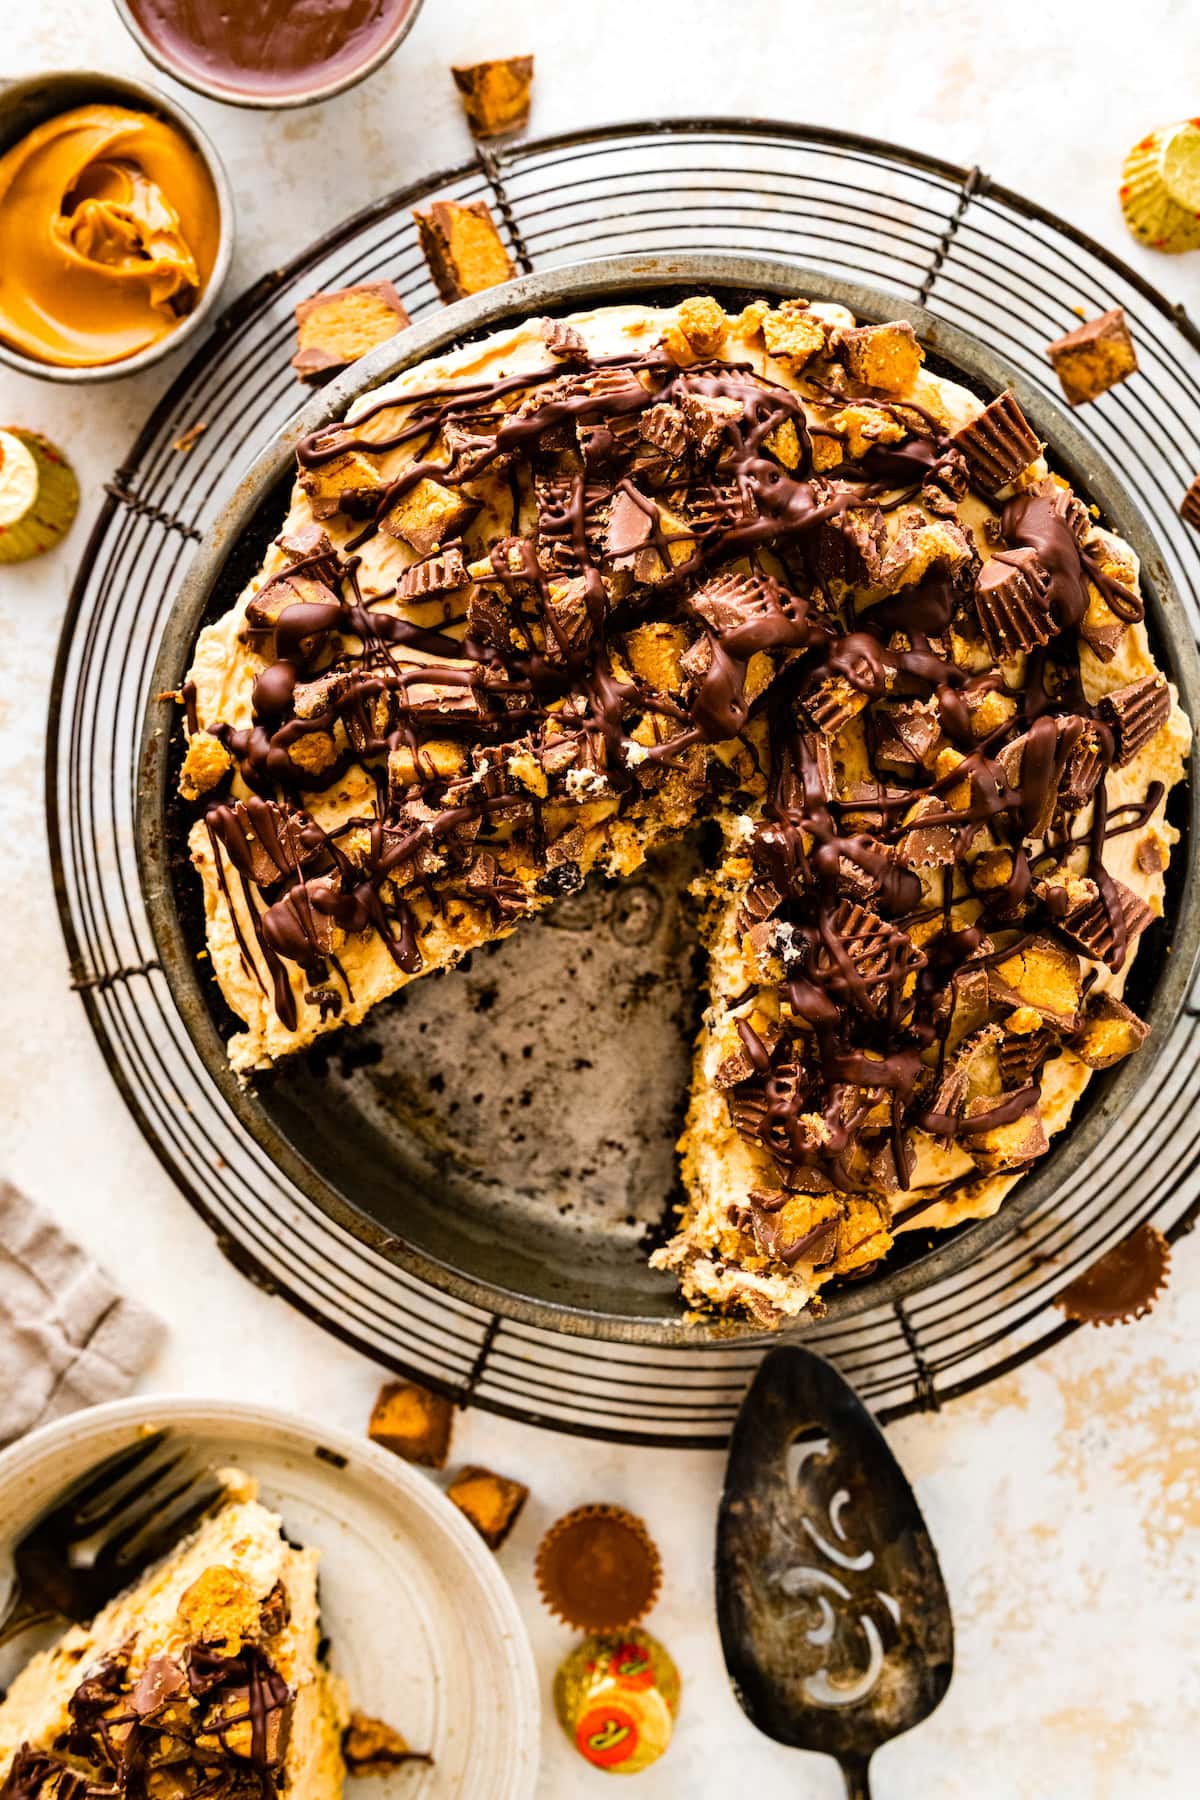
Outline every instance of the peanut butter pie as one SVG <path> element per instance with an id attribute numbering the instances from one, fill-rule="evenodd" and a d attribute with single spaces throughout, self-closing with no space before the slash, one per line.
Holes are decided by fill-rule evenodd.
<path id="1" fill-rule="evenodd" d="M 247 1478 L 235 1475 L 229 1502 L 169 1557 L 103 1610 L 89 1627 L 72 1627 L 53 1647 L 30 1660 L 0 1704 L 0 1797 L 4 1800 L 200 1800 L 340 1800 L 346 1771 L 341 1744 L 349 1717 L 339 1686 L 318 1658 L 317 1551 L 289 1545 L 278 1517 L 258 1502 Z"/>
<path id="2" fill-rule="evenodd" d="M 414 369 L 300 444 L 291 510 L 259 573 L 230 612 L 201 633 L 187 687 L 188 746 L 181 773 L 215 979 L 245 1028 L 229 1044 L 236 1070 L 256 1069 L 350 1022 L 416 976 L 447 967 L 600 872 L 626 876 L 659 844 L 707 820 L 725 846 L 699 887 L 710 972 L 682 1157 L 687 1209 L 655 1264 L 676 1272 L 688 1303 L 776 1324 L 802 1311 L 826 1282 L 876 1264 L 900 1230 L 987 1215 L 1065 1123 L 1091 1074 L 1137 1048 L 1146 1029 L 1120 997 L 1142 933 L 1160 912 L 1173 831 L 1163 811 L 1188 749 L 1189 727 L 1147 643 L 1136 558 L 1047 467 L 1042 446 L 1010 392 L 987 403 L 931 372 L 909 324 L 859 325 L 838 305 L 755 302 L 735 317 L 701 296 L 667 311 L 632 305 L 523 324 Z"/>

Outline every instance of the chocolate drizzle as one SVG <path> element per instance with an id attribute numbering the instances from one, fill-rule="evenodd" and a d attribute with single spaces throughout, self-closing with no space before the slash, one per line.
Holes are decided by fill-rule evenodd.
<path id="1" fill-rule="evenodd" d="M 21 1746 L 0 1789 L 0 1800 L 228 1800 L 272 1800 L 282 1789 L 294 1694 L 259 1644 L 247 1644 L 233 1657 L 206 1643 L 193 1643 L 178 1658 L 158 1653 L 134 1676 L 122 1655 L 110 1655 L 86 1671 L 68 1702 L 69 1729 L 47 1750 Z"/>
<path id="2" fill-rule="evenodd" d="M 93 1785 L 64 1759 L 54 1754 L 37 1750 L 23 1743 L 16 1752 L 8 1774 L 0 1790 L 0 1800 L 89 1800 L 104 1793 L 104 1789 Z"/>
<path id="3" fill-rule="evenodd" d="M 331 1014 L 343 936 L 372 932 L 406 973 L 420 970 L 422 922 L 455 902 L 483 909 L 497 929 L 581 879 L 566 827 L 547 834 L 547 813 L 603 792 L 628 812 L 701 757 L 691 808 L 703 804 L 705 747 L 742 739 L 741 781 L 767 787 L 747 848 L 755 875 L 742 914 L 758 945 L 784 945 L 774 997 L 787 1022 L 769 1043 L 743 1023 L 730 1107 L 736 1127 L 772 1154 L 782 1190 L 890 1197 L 911 1183 L 916 1129 L 960 1143 L 984 1171 L 1025 1161 L 1036 1139 L 1037 1081 L 998 1085 L 1049 1055 L 1009 1053 L 984 1083 L 956 1074 L 963 996 L 984 995 L 979 1023 L 1017 1008 L 1010 966 L 1046 942 L 1078 969 L 1074 946 L 1118 968 L 1143 921 L 1105 869 L 1107 771 L 1163 717 L 1162 702 L 1092 709 L 1078 679 L 1078 637 L 1094 589 L 1123 623 L 1141 618 L 1140 602 L 1083 546 L 1087 517 L 1070 493 L 1045 480 L 988 509 L 988 562 L 957 513 L 981 434 L 948 437 L 922 409 L 865 396 L 854 401 L 904 436 L 817 472 L 812 445 L 833 427 L 810 425 L 801 397 L 734 363 L 675 364 L 663 350 L 590 360 L 567 327 L 550 326 L 546 369 L 379 400 L 347 426 L 326 426 L 300 443 L 297 457 L 309 492 L 346 458 L 406 453 L 341 555 L 324 539 L 251 600 L 246 635 L 268 661 L 255 682 L 250 726 L 203 722 L 231 754 L 249 797 L 214 791 L 202 809 L 224 893 L 236 873 L 256 939 L 240 949 L 289 1029 L 298 1022 L 291 964 L 305 971 L 305 1002 Z M 424 624 L 386 610 L 394 592 L 362 593 L 359 551 L 381 527 L 415 542 L 405 501 L 451 522 L 399 579 L 399 600 L 442 615 Z M 304 803 L 357 763 L 372 775 L 373 803 L 336 831 L 322 831 Z M 1009 405 L 998 444 L 1023 468 L 1038 446 Z M 504 534 L 478 521 L 486 483 L 512 494 Z M 845 743 L 860 743 L 871 779 L 849 776 Z M 1083 850 L 1070 903 L 1060 864 Z M 885 515 L 907 505 L 885 560 Z M 537 876 L 518 875 L 506 847 L 516 842 Z M 1083 805 L 1094 809 L 1084 840 L 1072 823 Z M 847 404 L 845 392 L 810 402 L 819 410 Z"/>

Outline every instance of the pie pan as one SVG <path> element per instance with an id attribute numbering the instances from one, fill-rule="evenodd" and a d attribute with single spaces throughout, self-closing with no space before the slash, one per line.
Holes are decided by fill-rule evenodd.
<path id="1" fill-rule="evenodd" d="M 681 846 L 621 886 L 595 883 L 451 974 L 415 982 L 356 1026 L 242 1085 L 229 1068 L 224 1043 L 236 1024 L 197 951 L 204 947 L 199 884 L 186 856 L 187 815 L 174 798 L 183 734 L 173 705 L 155 697 L 182 684 L 200 627 L 229 608 L 284 518 L 297 441 L 409 366 L 527 317 L 632 301 L 667 305 L 692 292 L 712 293 L 734 311 L 757 294 L 841 301 L 862 321 L 909 318 L 933 368 L 987 398 L 1011 386 L 1058 468 L 1138 554 L 1152 647 L 1193 721 L 1200 706 L 1200 657 L 1152 536 L 1118 480 L 1059 409 L 974 339 L 901 299 L 776 260 L 705 254 L 616 257 L 532 275 L 444 309 L 366 357 L 304 407 L 248 470 L 182 581 L 151 679 L 139 770 L 138 855 L 148 914 L 173 998 L 214 1082 L 246 1131 L 300 1189 L 347 1231 L 432 1286 L 493 1313 L 580 1335 L 665 1346 L 760 1332 L 722 1319 L 689 1325 L 672 1279 L 648 1269 L 645 1254 L 678 1194 L 672 1145 L 682 1116 L 696 1013 L 694 948 L 687 935 L 683 890 L 698 864 L 695 847 Z M 1170 866 L 1164 919 L 1145 935 L 1126 992 L 1152 1030 L 1146 1048 L 1114 1070 L 1093 1077 L 1070 1125 L 994 1216 L 941 1234 L 905 1232 L 877 1274 L 826 1292 L 825 1321 L 837 1321 L 921 1292 L 1009 1235 L 1088 1159 L 1151 1073 L 1183 1005 L 1200 938 L 1193 866 L 1198 796 L 1190 780 L 1174 790 L 1168 815 L 1182 834 Z"/>

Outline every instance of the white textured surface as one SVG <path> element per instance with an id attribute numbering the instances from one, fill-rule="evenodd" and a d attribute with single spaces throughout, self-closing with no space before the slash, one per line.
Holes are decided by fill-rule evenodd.
<path id="1" fill-rule="evenodd" d="M 848 0 L 820 10 L 765 0 L 619 0 L 551 6 L 544 0 L 429 0 L 406 46 L 369 84 L 316 111 L 260 117 L 182 97 L 212 131 L 227 159 L 241 217 L 232 292 L 382 191 L 464 157 L 469 147 L 445 64 L 529 48 L 539 57 L 534 130 L 661 112 L 757 113 L 848 126 L 981 167 L 1093 232 L 1200 315 L 1200 258 L 1158 259 L 1125 236 L 1114 196 L 1122 151 L 1151 125 L 1196 112 L 1200 19 L 1192 0 L 1149 0 L 1119 11 L 1110 1 Z M 1200 1308 L 1194 1245 L 1177 1252 L 1173 1290 L 1151 1319 L 1128 1331 L 1080 1334 L 1048 1359 L 938 1417 L 907 1422 L 891 1433 L 933 1527 L 957 1613 L 957 1672 L 948 1699 L 930 1722 L 880 1755 L 876 1787 L 895 1800 L 1124 1800 L 1190 1796 L 1200 1758 L 1200 1411 L 1195 1374 Z M 166 1178 L 118 1100 L 68 983 L 45 852 L 41 776 L 44 701 L 65 594 L 100 490 L 170 371 L 155 377 L 75 392 L 0 374 L 0 419 L 43 429 L 70 449 L 85 488 L 84 517 L 64 551 L 28 569 L 0 571 L 0 836 L 5 854 L 0 1069 L 0 1165 L 71 1225 L 125 1286 L 166 1313 L 173 1330 L 149 1386 L 274 1401 L 349 1429 L 365 1422 L 379 1372 L 235 1275 Z M 529 1573 L 536 1538 L 556 1513 L 584 1499 L 613 1499 L 644 1513 L 664 1550 L 666 1583 L 651 1624 L 677 1657 L 686 1683 L 680 1731 L 667 1760 L 638 1779 L 646 1800 L 753 1790 L 757 1800 L 841 1792 L 833 1765 L 771 1746 L 744 1723 L 725 1682 L 709 1596 L 712 1523 L 722 1464 L 719 1457 L 587 1446 L 473 1414 L 459 1424 L 453 1459 L 485 1462 L 530 1482 L 535 1494 L 502 1558 L 530 1624 L 545 1683 L 572 1639 L 538 1610 Z M 152 75 L 104 0 L 6 0 L 3 74 L 74 64 Z M 603 1782 L 568 1751 L 550 1716 L 541 1800 L 602 1793 Z"/>

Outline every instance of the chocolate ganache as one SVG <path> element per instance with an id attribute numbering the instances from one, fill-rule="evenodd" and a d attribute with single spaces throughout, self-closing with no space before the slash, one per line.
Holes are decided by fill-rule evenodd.
<path id="1" fill-rule="evenodd" d="M 131 14 L 149 41 L 186 77 L 203 88 L 280 97 L 303 94 L 351 77 L 385 47 L 399 23 L 414 10 L 415 0 L 129 0 Z"/>
<path id="2" fill-rule="evenodd" d="M 593 868 L 626 874 L 654 843 L 714 816 L 727 844 L 705 892 L 710 992 L 683 1155 L 690 1202 L 679 1234 L 655 1260 L 678 1271 L 689 1299 L 775 1323 L 804 1306 L 826 1280 L 873 1266 L 899 1228 L 989 1211 L 1064 1121 L 1089 1075 L 1145 1036 L 1118 993 L 1139 937 L 1159 910 L 1172 829 L 1162 821 L 1166 790 L 1180 775 L 1188 728 L 1148 650 L 1133 556 L 1046 467 L 1039 443 L 1010 393 L 985 406 L 928 371 L 908 325 L 857 326 L 841 308 L 759 304 L 730 320 L 709 300 L 664 314 L 631 308 L 523 328 L 422 372 L 299 445 L 297 497 L 260 580 L 197 648 L 182 789 L 198 810 L 191 846 L 208 894 L 213 967 L 249 1031 L 230 1051 L 248 1069 L 362 1013 L 403 981 L 450 962 L 581 884 Z"/>

